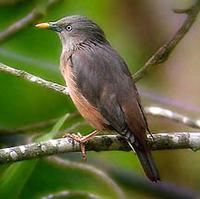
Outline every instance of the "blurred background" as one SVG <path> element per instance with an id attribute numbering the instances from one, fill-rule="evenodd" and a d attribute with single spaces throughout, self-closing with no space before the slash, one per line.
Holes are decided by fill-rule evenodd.
<path id="1" fill-rule="evenodd" d="M 58 0 L 51 8 L 45 9 L 48 1 L 20 0 L 0 0 L 0 30 L 2 31 L 31 12 L 34 8 L 40 11 L 43 15 L 9 38 L 0 43 L 0 62 L 16 68 L 21 69 L 41 77 L 65 85 L 59 70 L 59 58 L 61 51 L 61 45 L 58 37 L 53 31 L 39 30 L 34 27 L 34 23 L 53 21 L 67 15 L 79 14 L 87 16 L 99 24 L 105 32 L 109 41 L 126 61 L 132 73 L 136 72 L 155 51 L 172 37 L 185 19 L 186 15 L 173 13 L 173 9 L 177 8 L 182 9 L 190 7 L 195 1 L 189 0 L 142 0 L 138 1 L 126 0 L 92 0 L 75 0 Z M 150 184 L 144 175 L 136 156 L 130 152 L 88 152 L 88 162 L 83 164 L 80 153 L 66 154 L 58 157 L 61 159 L 49 159 L 45 158 L 17 163 L 10 165 L 0 166 L 0 184 L 4 182 L 0 189 L 0 198 L 94 198 L 179 198 L 173 192 L 181 192 L 189 195 L 198 192 L 200 188 L 200 161 L 199 152 L 193 152 L 189 150 L 178 150 L 174 151 L 157 151 L 153 153 L 161 175 L 162 179 L 166 184 L 159 188 Z M 195 119 L 200 119 L 200 88 L 199 68 L 200 36 L 199 16 L 195 23 L 165 63 L 155 67 L 137 83 L 143 106 L 157 106 L 169 109 Z M 42 121 L 55 121 L 43 129 L 29 130 L 12 135 L 8 135 L 1 130 L 0 139 L 1 148 L 27 143 L 35 133 L 46 134 L 52 131 L 55 122 L 68 113 L 75 113 L 76 109 L 70 99 L 63 95 L 4 73 L 0 72 L 0 129 L 14 129 L 28 125 L 36 124 Z M 186 126 L 158 117 L 148 116 L 149 127 L 152 132 L 180 131 L 195 130 Z M 77 113 L 72 115 L 58 131 L 65 129 L 72 132 L 80 132 L 86 134 L 92 130 Z M 66 191 L 71 194 L 66 195 Z"/>

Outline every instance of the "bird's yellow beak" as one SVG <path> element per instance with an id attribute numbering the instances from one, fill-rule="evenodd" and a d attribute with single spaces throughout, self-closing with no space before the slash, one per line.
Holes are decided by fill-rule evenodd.
<path id="1" fill-rule="evenodd" d="M 36 24 L 35 27 L 43 29 L 46 29 L 50 27 L 50 24 L 48 23 L 38 23 L 40 24 Z"/>
<path id="2" fill-rule="evenodd" d="M 56 31 L 57 32 L 61 32 L 62 31 L 62 27 L 61 29 L 58 24 L 56 23 L 58 22 L 50 22 L 48 23 L 40 23 L 35 25 L 35 27 L 43 29 L 47 29 Z"/>

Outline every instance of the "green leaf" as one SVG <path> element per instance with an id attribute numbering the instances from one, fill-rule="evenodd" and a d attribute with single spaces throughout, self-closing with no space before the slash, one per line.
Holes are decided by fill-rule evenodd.
<path id="1" fill-rule="evenodd" d="M 39 160 L 39 159 L 35 160 L 30 160 L 12 164 L 8 168 L 5 172 L 1 179 L 0 190 L 0 198 L 10 198 L 15 199 L 13 198 L 18 198 L 18 196 L 23 189 L 23 188 L 33 171 Z M 38 142 L 54 138 L 64 123 L 68 118 L 70 114 L 68 113 L 62 117 L 54 126 L 50 132 L 36 139 L 35 141 Z"/>
<path id="2" fill-rule="evenodd" d="M 68 112 L 67 114 L 60 118 L 56 124 L 55 124 L 50 132 L 36 139 L 35 141 L 38 142 L 44 141 L 50 139 L 55 138 L 58 132 L 61 128 L 65 122 L 69 117 L 70 115 Z"/>

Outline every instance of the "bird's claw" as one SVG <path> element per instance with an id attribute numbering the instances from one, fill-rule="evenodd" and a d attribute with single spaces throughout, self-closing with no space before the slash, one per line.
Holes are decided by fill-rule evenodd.
<path id="1" fill-rule="evenodd" d="M 84 139 L 84 135 L 83 137 L 80 133 L 74 134 L 66 133 L 68 134 L 64 134 L 63 137 L 65 137 L 72 138 L 70 139 L 77 141 L 75 142 L 79 142 L 80 146 L 80 148 L 82 155 L 83 160 L 85 161 L 87 160 L 87 156 L 85 148 L 85 142 L 88 141 Z"/>

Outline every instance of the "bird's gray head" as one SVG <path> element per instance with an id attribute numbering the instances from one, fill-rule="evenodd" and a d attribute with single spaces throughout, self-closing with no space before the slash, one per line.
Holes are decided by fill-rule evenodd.
<path id="1" fill-rule="evenodd" d="M 72 16 L 68 16 L 61 19 L 55 22 L 43 23 L 37 24 L 36 27 L 41 28 L 47 28 L 53 30 L 57 32 L 61 40 L 63 47 L 64 48 L 68 50 L 73 49 L 80 44 L 83 43 L 87 42 L 102 43 L 106 42 L 107 43 L 104 32 L 102 30 L 97 24 L 90 20 L 86 17 L 84 16 L 74 15 Z"/>

